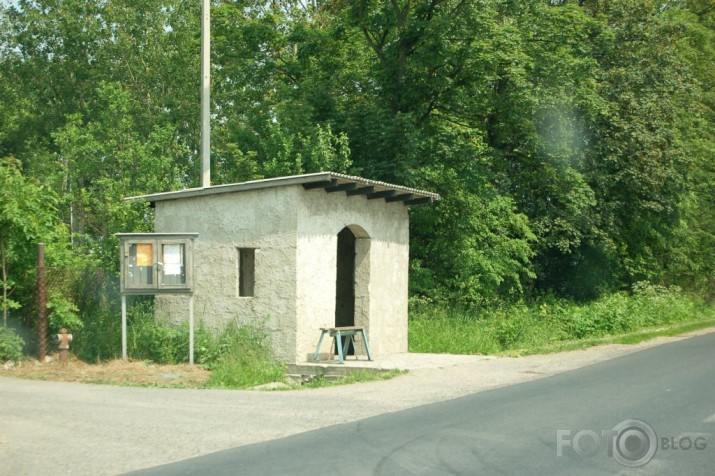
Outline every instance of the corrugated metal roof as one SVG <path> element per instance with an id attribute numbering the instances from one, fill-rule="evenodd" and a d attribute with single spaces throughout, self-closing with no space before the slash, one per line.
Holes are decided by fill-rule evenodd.
<path id="1" fill-rule="evenodd" d="M 225 193 L 231 193 L 275 187 L 297 185 L 301 185 L 307 189 L 314 189 L 321 188 L 328 192 L 344 192 L 349 195 L 365 195 L 370 199 L 383 198 L 389 202 L 400 201 L 407 205 L 414 205 L 433 202 L 441 198 L 438 194 L 393 184 L 332 172 L 321 172 L 317 173 L 250 181 L 239 183 L 187 189 L 125 198 L 125 201 L 147 201 L 152 202 L 179 199 Z"/>

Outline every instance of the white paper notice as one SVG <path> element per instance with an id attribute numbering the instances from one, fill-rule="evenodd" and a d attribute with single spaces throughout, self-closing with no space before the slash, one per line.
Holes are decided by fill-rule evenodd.
<path id="1" fill-rule="evenodd" d="M 181 251 L 182 245 L 178 244 L 165 244 L 163 247 L 164 269 L 164 275 L 180 275 L 182 262 L 181 255 Z"/>
<path id="2" fill-rule="evenodd" d="M 164 244 L 163 247 L 163 251 L 164 263 L 179 264 L 181 263 L 181 244 Z"/>
<path id="3" fill-rule="evenodd" d="M 168 263 L 164 265 L 164 275 L 180 275 L 181 273 L 181 264 Z"/>

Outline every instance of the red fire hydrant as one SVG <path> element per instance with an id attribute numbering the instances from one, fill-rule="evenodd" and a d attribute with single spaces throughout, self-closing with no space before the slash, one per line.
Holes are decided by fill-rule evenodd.
<path id="1" fill-rule="evenodd" d="M 62 365 L 68 365 L 68 359 L 69 345 L 73 338 L 66 328 L 62 328 L 57 336 L 58 342 L 59 360 Z"/>

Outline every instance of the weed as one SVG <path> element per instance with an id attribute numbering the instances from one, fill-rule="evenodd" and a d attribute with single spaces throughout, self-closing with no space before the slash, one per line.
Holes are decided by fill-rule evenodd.
<path id="1" fill-rule="evenodd" d="M 494 334 L 497 342 L 502 349 L 508 349 L 516 344 L 524 333 L 525 329 L 525 323 L 518 319 L 500 319 L 495 321 Z"/>
<path id="2" fill-rule="evenodd" d="M 215 361 L 208 363 L 207 367 L 213 371 L 208 383 L 208 387 L 229 388 L 247 388 L 276 381 L 282 381 L 285 377 L 285 365 L 272 355 L 268 341 L 268 333 L 264 326 L 230 324 L 217 340 L 220 353 Z"/>
<path id="3" fill-rule="evenodd" d="M 248 325 L 230 324 L 221 332 L 216 332 L 200 321 L 195 329 L 194 342 L 195 362 L 212 371 L 208 387 L 231 388 L 245 388 L 284 379 L 284 365 L 273 357 L 268 341 L 269 333 L 262 323 Z M 128 309 L 127 352 L 132 359 L 163 364 L 178 364 L 187 362 L 189 357 L 189 324 L 171 325 L 156 321 L 152 301 L 139 298 Z M 72 349 L 82 360 L 93 361 L 107 360 L 118 357 L 121 328 L 116 315 L 98 313 L 92 318 L 94 326 L 86 326 L 75 337 L 76 346 Z"/>
<path id="4" fill-rule="evenodd" d="M 11 361 L 20 361 L 23 357 L 23 348 L 25 344 L 24 340 L 11 328 L 4 326 L 0 326 L 0 362 Z"/>

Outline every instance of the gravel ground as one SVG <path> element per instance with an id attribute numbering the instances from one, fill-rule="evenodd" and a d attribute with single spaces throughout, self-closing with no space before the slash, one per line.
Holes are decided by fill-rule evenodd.
<path id="1" fill-rule="evenodd" d="M 664 343 L 710 332 L 715 332 L 713 328 L 677 337 L 660 338 L 634 345 L 607 345 L 563 353 L 515 358 L 413 354 L 393 356 L 384 360 L 384 366 L 411 369 L 409 373 L 390 380 L 324 388 L 274 392 L 219 390 L 193 390 L 120 387 L 0 378 L 0 475 L 32 475 L 49 473 L 87 475 L 114 474 L 159 465 L 238 446 L 264 441 L 426 404 L 561 373 Z"/>

